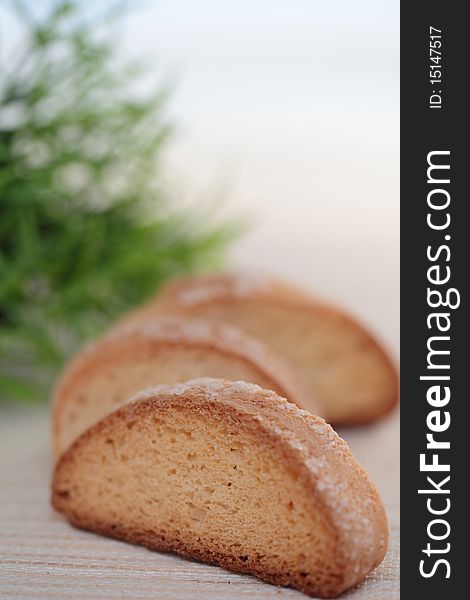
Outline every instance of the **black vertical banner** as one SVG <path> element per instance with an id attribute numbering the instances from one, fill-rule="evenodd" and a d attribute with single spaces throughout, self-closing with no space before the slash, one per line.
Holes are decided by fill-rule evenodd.
<path id="1" fill-rule="evenodd" d="M 470 47 L 467 21 L 464 16 L 465 3 L 427 1 L 401 3 L 401 336 L 402 484 L 401 594 L 404 599 L 448 599 L 469 597 L 467 577 L 470 572 L 467 557 L 468 515 L 463 512 L 470 507 L 469 490 L 470 432 L 466 418 L 469 392 L 464 385 L 464 377 L 470 370 L 470 359 L 468 306 L 470 270 L 470 195 L 466 185 L 470 157 L 466 145 L 470 130 L 467 99 Z"/>

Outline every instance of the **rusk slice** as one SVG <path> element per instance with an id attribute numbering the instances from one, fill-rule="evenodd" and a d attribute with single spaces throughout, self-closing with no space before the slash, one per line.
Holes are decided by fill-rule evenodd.
<path id="1" fill-rule="evenodd" d="M 146 388 L 160 384 L 176 383 L 199 377 L 215 377 L 252 382 L 274 391 L 301 405 L 305 404 L 303 391 L 289 372 L 289 368 L 279 362 L 262 343 L 252 339 L 244 333 L 222 324 L 188 320 L 180 317 L 163 317 L 149 322 L 121 327 L 85 349 L 71 363 L 64 373 L 55 390 L 53 408 L 53 443 L 55 454 L 59 455 L 87 428 L 128 398 Z"/>
<path id="2" fill-rule="evenodd" d="M 333 597 L 361 581 L 383 559 L 387 545 L 387 524 L 383 505 L 374 486 L 352 455 L 346 444 L 322 418 L 312 416 L 271 392 L 252 384 L 210 379 L 202 379 L 171 386 L 160 386 L 144 392 L 91 427 L 62 455 L 56 467 L 52 487 L 52 503 L 75 526 L 159 550 L 174 552 L 243 573 L 249 573 L 269 582 L 293 587 L 313 596 Z"/>
<path id="3" fill-rule="evenodd" d="M 261 340 L 295 369 L 298 376 L 317 405 L 320 415 L 335 425 L 365 424 L 376 420 L 385 414 L 395 405 L 398 395 L 397 373 L 389 358 L 377 342 L 363 327 L 342 311 L 307 294 L 293 286 L 279 281 L 252 275 L 215 275 L 178 279 L 166 286 L 153 300 L 129 314 L 123 321 L 138 321 L 156 314 L 168 313 L 207 318 L 232 325 Z"/>

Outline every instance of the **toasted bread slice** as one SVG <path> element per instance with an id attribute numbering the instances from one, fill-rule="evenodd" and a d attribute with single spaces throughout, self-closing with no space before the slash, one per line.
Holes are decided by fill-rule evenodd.
<path id="1" fill-rule="evenodd" d="M 314 596 L 333 597 L 359 582 L 383 559 L 387 544 L 387 524 L 383 505 L 374 486 L 352 455 L 346 444 L 323 419 L 311 415 L 276 395 L 253 384 L 210 379 L 202 379 L 171 386 L 160 386 L 144 392 L 88 429 L 61 457 L 56 467 L 52 485 L 52 504 L 76 526 L 162 551 L 171 551 L 240 572 L 252 574 L 268 582 L 291 586 Z"/>
<path id="2" fill-rule="evenodd" d="M 238 275 L 212 275 L 178 279 L 169 284 L 151 301 L 127 315 L 123 322 L 144 320 L 156 314 L 168 313 L 207 318 L 232 325 L 261 340 L 295 369 L 299 380 L 303 382 L 318 407 L 318 413 L 333 425 L 349 425 L 370 423 L 385 415 L 397 403 L 398 387 L 396 371 L 389 358 L 374 338 L 360 325 L 344 312 L 321 301 L 286 283 L 258 276 Z"/>
<path id="3" fill-rule="evenodd" d="M 88 347 L 77 356 L 67 368 L 55 390 L 53 409 L 53 445 L 56 456 L 62 453 L 78 435 L 122 402 L 143 389 L 159 384 L 176 383 L 199 377 L 217 377 L 234 380 L 242 379 L 273 390 L 299 404 L 314 409 L 311 401 L 289 373 L 289 368 L 283 364 L 260 342 L 224 324 L 190 321 L 181 317 L 162 317 L 149 323 L 145 322 L 120 328 Z"/>

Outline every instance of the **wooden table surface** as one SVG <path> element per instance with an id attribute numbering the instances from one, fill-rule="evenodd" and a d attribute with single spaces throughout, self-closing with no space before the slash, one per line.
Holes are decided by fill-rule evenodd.
<path id="1" fill-rule="evenodd" d="M 53 511 L 49 503 L 49 483 L 52 464 L 49 448 L 48 413 L 44 410 L 32 409 L 12 412 L 3 409 L 0 414 L 0 597 L 9 599 L 130 598 L 155 598 L 159 600 L 228 599 L 237 600 L 243 598 L 255 600 L 306 598 L 301 593 L 263 583 L 251 577 L 232 574 L 224 570 L 112 540 L 74 529 Z M 342 597 L 357 600 L 390 600 L 399 598 L 398 557 L 398 415 L 394 414 L 384 422 L 370 428 L 341 432 L 351 445 L 353 451 L 377 483 L 386 505 L 390 522 L 391 540 L 389 552 L 383 564 L 360 586 Z"/>

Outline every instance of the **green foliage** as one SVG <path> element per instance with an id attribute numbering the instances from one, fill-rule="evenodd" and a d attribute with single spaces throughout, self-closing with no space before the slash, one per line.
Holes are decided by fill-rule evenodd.
<path id="1" fill-rule="evenodd" d="M 161 282 L 175 274 L 218 266 L 222 251 L 237 229 L 229 225 L 207 226 L 207 214 L 195 215 L 174 204 L 161 182 L 160 159 L 171 130 L 162 113 L 167 94 L 161 89 L 144 97 L 133 92 L 141 74 L 135 65 L 121 65 L 116 57 L 116 41 L 103 33 L 110 11 L 94 20 L 85 19 L 82 2 L 61 0 L 39 22 L 30 16 L 27 3 L 12 3 L 26 30 L 26 41 L 19 56 L 1 65 L 0 106 L 0 399 L 32 401 L 46 396 L 51 380 L 66 358 L 85 340 L 95 335 L 127 308 L 149 296 Z"/>

